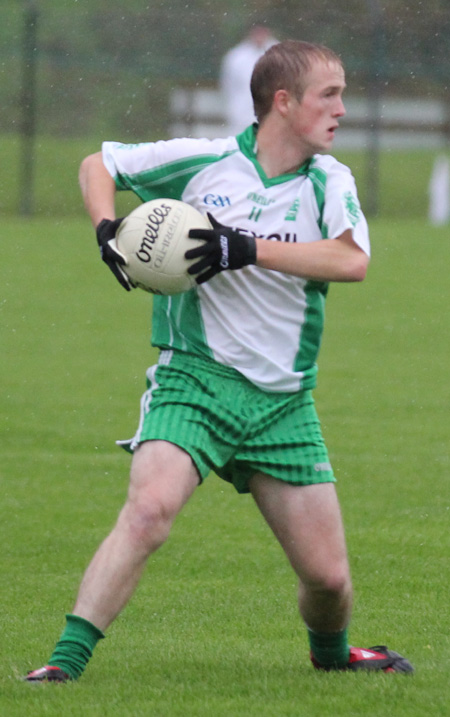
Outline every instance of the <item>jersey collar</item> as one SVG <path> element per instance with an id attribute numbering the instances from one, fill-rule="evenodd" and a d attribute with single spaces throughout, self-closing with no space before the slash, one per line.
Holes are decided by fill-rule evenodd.
<path id="1" fill-rule="evenodd" d="M 242 133 L 238 134 L 236 138 L 240 150 L 248 160 L 252 162 L 256 169 L 264 186 L 269 187 L 291 180 L 300 175 L 307 175 L 311 162 L 310 158 L 295 172 L 284 174 L 271 178 L 267 177 L 266 173 L 257 159 L 257 136 L 258 124 L 254 123 L 245 129 Z"/>

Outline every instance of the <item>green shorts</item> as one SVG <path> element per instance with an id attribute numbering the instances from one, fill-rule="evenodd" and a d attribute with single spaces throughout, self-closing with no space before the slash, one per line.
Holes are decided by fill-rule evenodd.
<path id="1" fill-rule="evenodd" d="M 176 444 L 190 454 L 202 480 L 212 471 L 233 485 L 239 493 L 249 492 L 248 481 L 258 471 L 289 483 L 303 485 L 335 481 L 311 392 L 287 393 L 271 393 L 262 391 L 235 370 L 209 359 L 179 352 L 162 351 L 159 363 L 147 371 L 147 390 L 141 401 L 141 416 L 138 430 L 134 439 L 117 443 L 131 451 L 142 442 L 149 440 L 164 440 Z"/>

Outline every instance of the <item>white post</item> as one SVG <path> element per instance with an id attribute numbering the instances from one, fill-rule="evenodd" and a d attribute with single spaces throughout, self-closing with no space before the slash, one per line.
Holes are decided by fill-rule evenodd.
<path id="1" fill-rule="evenodd" d="M 450 219 L 450 163 L 448 157 L 441 155 L 435 159 L 429 183 L 429 206 L 428 217 L 431 224 L 438 226 L 446 224 Z"/>

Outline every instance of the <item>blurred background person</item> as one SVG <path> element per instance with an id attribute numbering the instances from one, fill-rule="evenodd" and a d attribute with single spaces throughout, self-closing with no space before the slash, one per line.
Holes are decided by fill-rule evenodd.
<path id="1" fill-rule="evenodd" d="M 277 39 L 273 35 L 271 29 L 259 22 L 251 25 L 247 34 L 239 44 L 229 50 L 224 56 L 221 64 L 220 77 L 220 88 L 224 102 L 224 113 L 226 124 L 230 134 L 236 134 L 242 131 L 249 125 L 255 121 L 253 106 L 250 90 L 250 81 L 254 65 L 267 49 L 276 43 Z"/>

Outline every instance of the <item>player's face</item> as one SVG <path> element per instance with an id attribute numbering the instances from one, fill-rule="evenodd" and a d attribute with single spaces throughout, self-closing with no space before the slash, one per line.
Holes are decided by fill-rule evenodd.
<path id="1" fill-rule="evenodd" d="M 330 149 L 334 138 L 335 132 L 339 124 L 338 120 L 346 114 L 342 99 L 342 95 L 345 88 L 345 75 L 342 66 L 337 63 L 316 60 L 308 74 L 304 94 L 300 102 L 294 99 L 291 104 L 289 113 L 290 127 L 297 140 L 303 147 L 307 156 L 320 152 L 324 152 Z"/>

